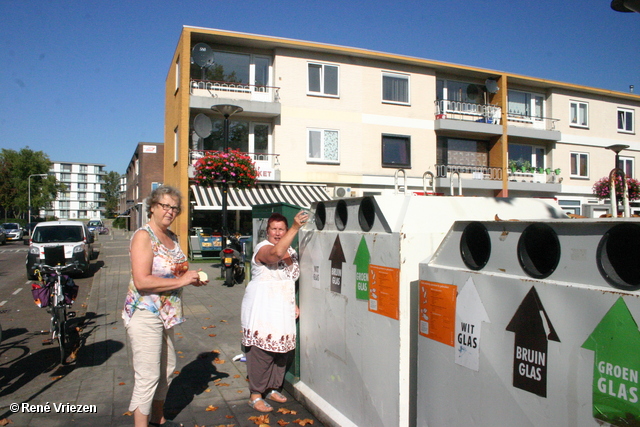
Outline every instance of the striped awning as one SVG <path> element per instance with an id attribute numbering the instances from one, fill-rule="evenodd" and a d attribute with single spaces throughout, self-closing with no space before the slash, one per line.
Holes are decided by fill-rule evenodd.
<path id="1" fill-rule="evenodd" d="M 326 186 L 322 185 L 287 184 L 259 184 L 249 189 L 238 189 L 230 187 L 227 193 L 227 206 L 229 210 L 251 210 L 252 206 L 282 202 L 302 207 L 310 207 L 313 202 L 332 200 L 326 191 Z M 222 210 L 222 192 L 220 186 L 208 187 L 191 185 L 195 210 Z"/>

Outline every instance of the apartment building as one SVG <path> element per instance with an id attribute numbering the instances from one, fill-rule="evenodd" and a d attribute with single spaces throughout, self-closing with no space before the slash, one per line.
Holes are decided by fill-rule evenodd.
<path id="1" fill-rule="evenodd" d="M 119 203 L 121 215 L 128 218 L 127 225 L 129 230 L 136 230 L 147 222 L 147 213 L 144 205 L 144 201 L 151 191 L 163 183 L 164 147 L 164 143 L 139 142 L 128 165 L 126 172 L 121 178 L 120 185 L 120 196 Z"/>
<path id="2" fill-rule="evenodd" d="M 206 150 L 221 150 L 223 117 L 213 106 L 226 105 L 241 107 L 243 111 L 229 116 L 229 147 L 252 153 L 261 172 L 260 182 L 277 201 L 285 188 L 321 199 L 318 188 L 331 198 L 393 193 L 512 197 L 535 197 L 555 199 L 567 212 L 594 217 L 611 210 L 608 204 L 592 195 L 592 185 L 616 166 L 616 152 L 608 147 L 618 146 L 618 166 L 635 178 L 635 159 L 640 149 L 640 140 L 636 132 L 636 115 L 640 108 L 640 96 L 514 74 L 344 46 L 184 26 L 166 79 L 166 97 L 164 182 L 176 186 L 189 196 L 192 213 L 175 221 L 178 234 L 187 233 L 190 223 L 219 212 L 219 189 L 198 187 L 191 178 L 192 165 Z M 261 200 L 230 193 L 231 219 Z M 196 123 L 211 120 L 213 131 L 201 136 Z M 632 211 L 640 212 L 640 205 L 632 203 Z"/>
<path id="3" fill-rule="evenodd" d="M 51 208 L 40 212 L 40 216 L 53 217 L 61 219 L 82 220 L 99 219 L 103 217 L 105 204 L 103 189 L 105 170 L 105 165 L 101 164 L 62 162 L 53 162 L 49 174 L 55 175 L 56 179 L 67 186 L 67 191 L 59 193 L 57 199 L 52 204 Z"/>

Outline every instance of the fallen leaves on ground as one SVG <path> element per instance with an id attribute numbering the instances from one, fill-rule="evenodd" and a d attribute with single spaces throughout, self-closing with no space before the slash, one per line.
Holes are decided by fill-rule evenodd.
<path id="1" fill-rule="evenodd" d="M 125 385 L 125 382 L 120 382 L 118 385 L 122 386 Z"/>
<path id="2" fill-rule="evenodd" d="M 219 408 L 218 407 L 211 405 L 210 405 L 206 407 L 205 411 L 215 411 Z"/>
<path id="3" fill-rule="evenodd" d="M 204 391 L 208 393 L 212 391 L 210 390 L 212 389 L 208 388 Z"/>
<path id="4" fill-rule="evenodd" d="M 300 425 L 303 426 L 304 426 L 308 424 L 314 425 L 314 421 L 310 419 L 306 419 L 300 420 L 302 419 L 297 419 L 292 422 Z"/>
<path id="5" fill-rule="evenodd" d="M 216 334 L 209 334 L 209 337 L 215 337 L 218 335 Z"/>
<path id="6" fill-rule="evenodd" d="M 234 375 L 234 378 L 238 378 L 242 377 L 238 374 Z"/>
<path id="7" fill-rule="evenodd" d="M 281 419 L 277 421 L 277 424 L 281 426 L 284 426 L 289 424 L 290 423 Z"/>
<path id="8" fill-rule="evenodd" d="M 181 372 L 177 370 L 175 371 L 174 372 L 175 375 L 179 375 L 180 373 Z"/>
<path id="9" fill-rule="evenodd" d="M 126 412 L 122 414 L 125 416 L 131 416 L 134 414 L 130 411 L 126 411 Z"/>
<path id="10" fill-rule="evenodd" d="M 288 414 L 296 415 L 298 413 L 294 410 L 292 410 L 285 408 L 280 408 L 276 411 L 279 413 Z"/>
<path id="11" fill-rule="evenodd" d="M 213 362 L 213 363 L 218 364 L 224 364 L 225 362 L 226 361 L 218 358 L 216 358 Z"/>
<path id="12" fill-rule="evenodd" d="M 216 386 L 222 387 L 226 386 L 230 386 L 230 384 L 226 383 L 217 383 Z"/>
<path id="13" fill-rule="evenodd" d="M 13 423 L 12 420 L 5 418 L 4 419 L 0 419 L 0 426 L 7 426 L 5 425 Z"/>
<path id="14" fill-rule="evenodd" d="M 270 423 L 268 414 L 262 414 L 264 415 L 256 416 L 252 416 L 248 418 L 249 421 L 253 421 L 256 425 L 268 424 Z"/>

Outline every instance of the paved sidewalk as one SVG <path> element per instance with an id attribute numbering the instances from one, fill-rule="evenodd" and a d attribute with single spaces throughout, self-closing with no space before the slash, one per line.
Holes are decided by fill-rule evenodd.
<path id="1" fill-rule="evenodd" d="M 176 327 L 177 374 L 172 383 L 165 408 L 168 417 L 189 427 L 196 426 L 254 426 L 259 424 L 248 418 L 263 415 L 247 406 L 249 396 L 245 363 L 231 359 L 242 352 L 241 345 L 240 307 L 245 285 L 228 288 L 222 285 L 217 260 L 193 263 L 191 267 L 200 268 L 209 274 L 209 286 L 185 288 L 183 296 L 186 322 Z M 133 384 L 131 358 L 121 314 L 130 274 L 130 263 L 128 253 L 129 233 L 114 229 L 111 235 L 99 236 L 96 247 L 101 252 L 95 262 L 101 267 L 94 277 L 92 287 L 86 306 L 86 313 L 78 312 L 79 317 L 84 315 L 84 325 L 80 333 L 84 344 L 77 352 L 76 362 L 66 375 L 39 396 L 37 404 L 49 402 L 67 402 L 71 404 L 95 405 L 96 413 L 74 414 L 68 413 L 12 414 L 12 426 L 132 426 L 133 418 L 128 413 L 128 406 Z M 277 426 L 280 419 L 293 427 L 300 425 L 296 420 L 314 420 L 313 427 L 323 425 L 289 394 L 285 392 L 290 401 L 285 404 L 273 403 L 275 410 L 269 414 L 268 425 Z M 276 412 L 281 408 L 295 413 Z"/>

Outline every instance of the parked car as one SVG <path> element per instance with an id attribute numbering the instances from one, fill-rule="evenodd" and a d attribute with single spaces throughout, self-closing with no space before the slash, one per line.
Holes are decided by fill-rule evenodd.
<path id="1" fill-rule="evenodd" d="M 109 230 L 108 229 L 101 220 L 90 220 L 87 224 L 88 229 L 91 233 L 100 234 L 108 234 Z"/>
<path id="2" fill-rule="evenodd" d="M 22 240 L 24 235 L 23 229 L 21 228 L 20 224 L 16 223 L 3 223 L 2 226 L 6 233 L 6 240 Z"/>
<path id="3" fill-rule="evenodd" d="M 35 275 L 36 265 L 42 263 L 47 263 L 44 248 L 54 246 L 64 246 L 65 262 L 68 264 L 78 262 L 70 272 L 81 274 L 87 276 L 90 271 L 90 262 L 93 256 L 93 246 L 94 238 L 92 234 L 84 223 L 77 221 L 48 221 L 38 223 L 33 230 L 26 262 L 26 270 L 29 278 L 34 279 Z"/>
<path id="4" fill-rule="evenodd" d="M 4 228 L 0 227 L 0 243 L 1 245 L 5 245 L 7 240 L 6 232 L 5 232 Z"/>

